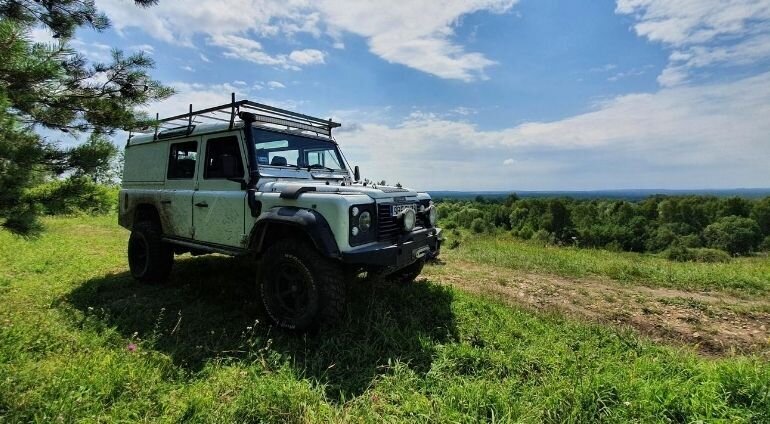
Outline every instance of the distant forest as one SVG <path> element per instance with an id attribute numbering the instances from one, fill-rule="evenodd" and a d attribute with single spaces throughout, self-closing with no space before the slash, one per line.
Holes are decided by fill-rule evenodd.
<path id="1" fill-rule="evenodd" d="M 478 195 L 474 200 L 444 199 L 438 203 L 439 216 L 445 229 L 465 228 L 475 233 L 491 233 L 508 232 L 523 239 L 532 239 L 554 244 L 639 252 L 662 252 L 672 259 L 714 261 L 729 259 L 729 255 L 747 255 L 757 252 L 770 250 L 770 197 L 751 199 L 740 197 L 721 198 L 714 196 L 672 196 L 656 195 L 635 201 L 612 199 L 536 198 L 520 198 L 516 193 L 504 198 L 486 198 Z"/>

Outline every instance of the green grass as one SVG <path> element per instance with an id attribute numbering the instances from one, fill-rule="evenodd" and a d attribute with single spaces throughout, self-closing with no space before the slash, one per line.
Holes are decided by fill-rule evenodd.
<path id="1" fill-rule="evenodd" d="M 770 259 L 766 257 L 735 258 L 726 263 L 675 262 L 655 255 L 568 247 L 547 246 L 541 243 L 520 240 L 508 235 L 488 236 L 477 236 L 465 235 L 458 250 L 446 250 L 448 256 L 463 258 L 484 264 L 490 264 L 518 270 L 552 274 L 568 277 L 604 277 L 618 281 L 691 290 L 722 290 L 745 295 L 766 294 L 770 292 Z"/>
<path id="2" fill-rule="evenodd" d="M 29 242 L 0 231 L 0 422 L 138 422 L 325 422 L 329 421 L 414 422 L 522 421 L 527 422 L 645 421 L 684 422 L 719 419 L 735 422 L 767 422 L 770 418 L 770 365 L 753 356 L 711 359 L 643 341 L 630 333 L 527 312 L 427 282 L 407 287 L 354 287 L 346 320 L 306 336 L 277 331 L 265 325 L 252 284 L 254 271 L 250 264 L 222 257 L 183 258 L 177 263 L 172 280 L 166 287 L 135 284 L 126 273 L 124 254 L 127 233 L 116 226 L 112 217 L 46 219 L 47 233 Z M 138 345 L 135 352 L 128 349 L 129 342 Z"/>

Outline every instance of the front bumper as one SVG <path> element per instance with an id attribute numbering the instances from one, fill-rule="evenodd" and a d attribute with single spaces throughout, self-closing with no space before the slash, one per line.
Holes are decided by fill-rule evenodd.
<path id="1" fill-rule="evenodd" d="M 395 244 L 382 242 L 372 244 L 347 252 L 342 252 L 342 261 L 349 264 L 383 267 L 395 269 L 403 268 L 422 258 L 436 258 L 440 252 L 441 236 L 441 229 L 435 228 L 425 228 L 403 235 Z"/>

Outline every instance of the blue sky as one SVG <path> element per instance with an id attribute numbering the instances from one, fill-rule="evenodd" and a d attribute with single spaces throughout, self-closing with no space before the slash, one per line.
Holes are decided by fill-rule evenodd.
<path id="1" fill-rule="evenodd" d="M 147 110 L 164 114 L 181 113 L 190 102 L 201 107 L 226 102 L 231 91 L 248 98 L 340 120 L 344 124 L 336 136 L 351 163 L 360 165 L 365 176 L 427 189 L 539 190 L 770 187 L 770 1 L 766 0 L 512 0 L 349 2 L 337 0 L 236 0 L 160 1 L 160 5 L 143 11 L 125 0 L 96 0 L 114 24 L 106 33 L 82 31 L 73 42 L 93 60 L 104 59 L 111 47 L 146 52 L 156 60 L 155 78 L 175 87 L 179 94 Z"/>

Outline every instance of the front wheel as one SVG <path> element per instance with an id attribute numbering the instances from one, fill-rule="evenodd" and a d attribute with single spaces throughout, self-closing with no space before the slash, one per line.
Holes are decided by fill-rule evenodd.
<path id="1" fill-rule="evenodd" d="M 145 282 L 160 282 L 165 280 L 170 273 L 173 263 L 173 248 L 162 241 L 162 234 L 159 224 L 149 221 L 143 221 L 135 224 L 131 233 L 128 244 L 128 261 L 131 274 L 137 280 Z"/>
<path id="2" fill-rule="evenodd" d="M 319 319 L 335 320 L 343 313 L 345 298 L 345 273 L 340 265 L 320 255 L 315 249 L 303 242 L 295 240 L 283 240 L 268 248 L 261 262 L 258 279 L 263 304 L 268 315 L 277 326 L 294 330 L 306 330 L 317 324 Z"/>

